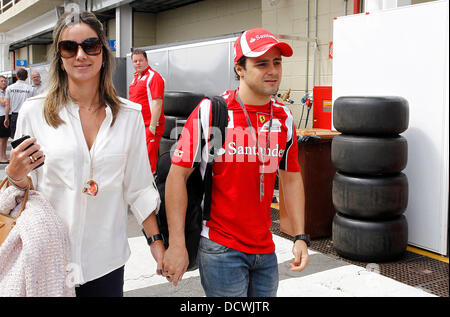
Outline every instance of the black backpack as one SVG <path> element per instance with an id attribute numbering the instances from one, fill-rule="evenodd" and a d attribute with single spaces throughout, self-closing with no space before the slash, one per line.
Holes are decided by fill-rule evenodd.
<path id="1" fill-rule="evenodd" d="M 212 167 L 214 160 L 217 155 L 217 150 L 221 148 L 225 140 L 226 127 L 228 123 L 228 108 L 224 99 L 220 96 L 216 96 L 211 99 L 212 126 L 220 129 L 222 138 L 212 137 L 209 152 L 209 157 L 206 168 L 203 180 L 198 163 L 188 179 L 186 184 L 188 199 L 185 224 L 185 232 L 186 246 L 189 258 L 189 263 L 187 271 L 195 270 L 197 266 L 196 260 L 203 220 L 210 220 L 210 214 L 211 195 L 212 181 Z M 161 203 L 159 211 L 156 216 L 160 232 L 163 237 L 164 247 L 168 248 L 169 235 L 165 205 L 165 182 L 171 166 L 171 151 L 167 151 L 158 157 L 157 168 L 157 175 L 155 180 L 161 199 Z M 201 148 L 202 150 L 206 143 L 203 132 L 204 131 L 200 131 L 202 137 Z M 201 208 L 201 204 L 204 195 L 204 209 Z"/>

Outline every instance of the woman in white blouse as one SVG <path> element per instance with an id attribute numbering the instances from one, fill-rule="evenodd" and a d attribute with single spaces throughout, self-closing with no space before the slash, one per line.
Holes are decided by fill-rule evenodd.
<path id="1" fill-rule="evenodd" d="M 112 68 L 113 56 L 107 45 L 102 25 L 91 12 L 65 13 L 59 20 L 54 30 L 48 95 L 28 99 L 23 105 L 19 114 L 15 139 L 27 134 L 31 137 L 12 150 L 6 172 L 17 187 L 26 188 L 28 173 L 32 178 L 35 188 L 47 198 L 68 228 L 71 244 L 70 280 L 76 285 L 76 296 L 123 296 L 124 265 L 130 254 L 127 236 L 127 214 L 128 204 L 148 236 L 157 238 L 159 233 L 155 213 L 159 209 L 160 199 L 152 175 L 146 148 L 144 125 L 139 105 L 119 97 L 114 89 L 112 79 Z M 164 249 L 162 241 L 156 241 L 150 244 L 151 252 L 157 263 L 158 275 L 161 268 Z"/>

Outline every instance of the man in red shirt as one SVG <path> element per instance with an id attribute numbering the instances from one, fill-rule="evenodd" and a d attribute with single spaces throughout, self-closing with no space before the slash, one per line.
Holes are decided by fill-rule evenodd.
<path id="1" fill-rule="evenodd" d="M 261 28 L 245 31 L 235 42 L 235 71 L 240 83 L 238 89 L 225 92 L 222 96 L 228 105 L 228 122 L 225 141 L 213 165 L 213 172 L 210 219 L 203 223 L 198 255 L 198 260 L 202 286 L 207 296 L 246 296 L 255 297 L 276 296 L 278 285 L 278 264 L 270 227 L 271 223 L 270 210 L 277 168 L 283 187 L 286 207 L 290 221 L 296 234 L 293 247 L 294 258 L 291 264 L 291 271 L 302 271 L 309 262 L 308 248 L 309 237 L 304 230 L 304 192 L 298 159 L 298 148 L 293 117 L 289 109 L 271 97 L 278 91 L 282 74 L 282 56 L 290 56 L 294 53 L 289 45 L 278 41 L 273 34 Z M 172 159 L 172 164 L 166 183 L 166 209 L 169 228 L 169 247 L 163 260 L 163 275 L 176 285 L 181 279 L 188 265 L 188 257 L 185 245 L 184 228 L 187 202 L 186 181 L 197 165 L 203 176 L 208 155 L 207 147 L 201 148 L 201 134 L 211 131 L 211 102 L 206 98 L 196 108 L 186 122 Z"/>
<path id="2" fill-rule="evenodd" d="M 156 165 L 158 157 L 158 151 L 161 138 L 164 132 L 165 119 L 163 109 L 164 87 L 164 81 L 160 74 L 154 70 L 149 66 L 147 56 L 145 50 L 137 49 L 133 51 L 131 58 L 135 69 L 134 79 L 130 85 L 129 90 L 129 100 L 141 104 L 146 133 L 147 147 L 152 173 L 155 175 L 156 171 Z"/>

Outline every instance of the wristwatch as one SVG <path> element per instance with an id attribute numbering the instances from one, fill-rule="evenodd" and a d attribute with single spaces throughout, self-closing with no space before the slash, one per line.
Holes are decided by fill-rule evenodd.
<path id="1" fill-rule="evenodd" d="M 146 233 L 145 232 L 143 228 L 142 230 L 143 234 L 146 239 L 149 246 L 154 242 L 158 240 L 164 241 L 163 240 L 163 236 L 161 234 L 157 234 L 150 237 L 147 237 Z"/>
<path id="2" fill-rule="evenodd" d="M 307 247 L 309 247 L 311 243 L 310 242 L 310 238 L 309 234 L 300 234 L 295 236 L 294 236 L 293 240 L 294 244 L 297 240 L 304 240 L 307 245 Z"/>

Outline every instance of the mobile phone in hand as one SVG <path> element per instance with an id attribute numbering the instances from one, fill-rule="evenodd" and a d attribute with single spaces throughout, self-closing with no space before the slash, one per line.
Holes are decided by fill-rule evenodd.
<path id="1" fill-rule="evenodd" d="M 11 141 L 11 144 L 12 148 L 15 148 L 24 141 L 30 137 L 29 135 L 25 135 L 18 139 Z M 42 162 L 42 163 L 34 168 L 35 169 L 36 169 L 44 164 L 44 162 Z M 35 144 L 33 143 L 34 144 L 29 145 L 25 150 Z M 37 152 L 37 151 L 31 154 L 32 155 Z"/>

